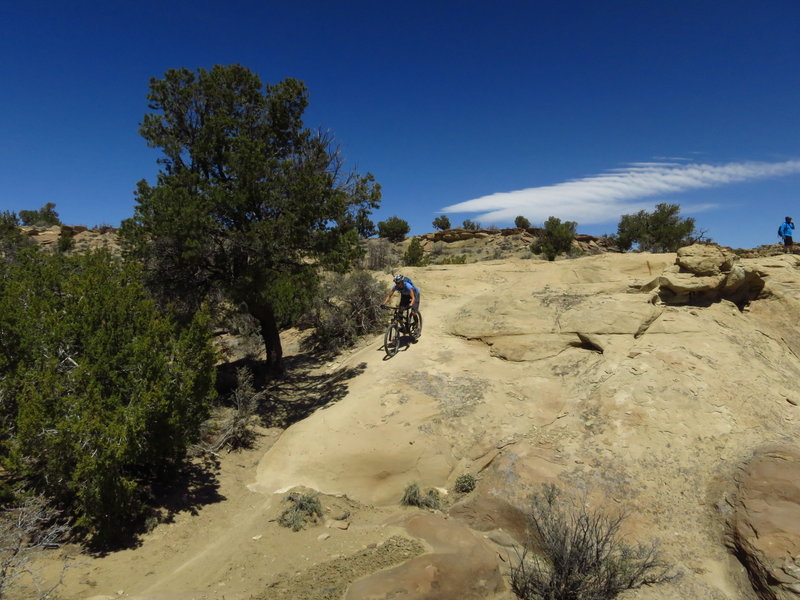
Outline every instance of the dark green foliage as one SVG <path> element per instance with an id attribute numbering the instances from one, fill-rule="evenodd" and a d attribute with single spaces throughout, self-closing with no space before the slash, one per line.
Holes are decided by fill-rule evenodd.
<path id="1" fill-rule="evenodd" d="M 469 474 L 464 474 L 457 477 L 454 486 L 454 490 L 459 493 L 468 493 L 474 490 L 476 486 L 476 479 L 473 475 Z"/>
<path id="2" fill-rule="evenodd" d="M 463 229 L 472 231 L 476 230 L 481 229 L 481 225 L 479 222 L 475 222 L 469 219 L 463 220 L 462 227 Z"/>
<path id="3" fill-rule="evenodd" d="M 18 251 L 24 248 L 32 246 L 34 242 L 20 230 L 18 217 L 15 213 L 3 210 L 0 214 L 0 259 L 7 261 L 13 261 Z"/>
<path id="4" fill-rule="evenodd" d="M 71 258 L 28 250 L 21 252 L 16 263 L 0 266 L 0 445 L 1 478 L 22 483 L 49 496 L 76 516 L 75 524 L 102 542 L 124 537 L 141 513 L 148 482 L 172 471 L 183 458 L 187 447 L 197 436 L 213 392 L 214 354 L 210 345 L 207 313 L 202 311 L 182 329 L 160 313 L 140 282 L 139 268 L 120 262 L 104 251 Z"/>
<path id="5" fill-rule="evenodd" d="M 433 227 L 438 230 L 445 230 L 450 229 L 451 225 L 449 218 L 445 215 L 440 215 L 435 218 L 432 223 Z"/>
<path id="6" fill-rule="evenodd" d="M 524 600 L 611 600 L 626 590 L 670 581 L 674 576 L 669 575 L 669 566 L 661 560 L 656 544 L 631 546 L 620 539 L 619 530 L 625 515 L 612 516 L 588 510 L 583 502 L 578 504 L 561 498 L 557 487 L 545 485 L 542 492 L 533 496 L 528 518 L 532 538 L 526 542 L 516 565 L 511 567 L 511 587 L 516 596 Z"/>
<path id="7" fill-rule="evenodd" d="M 57 248 L 59 252 L 66 252 L 70 250 L 74 247 L 74 233 L 72 229 L 68 227 L 62 227 L 58 240 L 57 244 Z"/>
<path id="8" fill-rule="evenodd" d="M 169 69 L 162 79 L 151 78 L 148 100 L 151 113 L 145 115 L 140 132 L 150 146 L 163 151 L 156 183 L 138 182 L 134 217 L 124 222 L 121 231 L 126 250 L 144 262 L 147 285 L 162 303 L 171 302 L 185 315 L 191 315 L 212 292 L 247 310 L 259 324 L 271 372 L 282 371 L 282 349 L 278 330 L 295 322 L 316 296 L 319 268 L 343 272 L 361 255 L 357 238 L 370 233 L 369 213 L 379 205 L 380 189 L 371 175 L 361 176 L 343 171 L 340 155 L 327 136 L 305 129 L 302 118 L 308 103 L 306 87 L 299 81 L 289 78 L 273 85 L 264 85 L 257 75 L 240 65 L 216 66 L 210 70 Z"/>
<path id="9" fill-rule="evenodd" d="M 458 264 L 466 264 L 466 255 L 462 254 L 461 255 L 442 258 L 435 263 L 439 265 Z"/>
<path id="10" fill-rule="evenodd" d="M 24 226 L 37 226 L 41 227 L 57 225 L 61 224 L 58 214 L 55 210 L 55 203 L 49 202 L 38 210 L 20 210 L 19 215 L 20 220 Z"/>
<path id="11" fill-rule="evenodd" d="M 307 522 L 317 523 L 319 518 L 323 516 L 322 506 L 316 494 L 308 494 L 290 493 L 285 500 L 290 505 L 278 516 L 278 523 L 283 526 L 291 529 L 296 532 L 303 528 Z"/>
<path id="12" fill-rule="evenodd" d="M 422 246 L 417 238 L 413 238 L 410 242 L 402 258 L 403 265 L 408 266 L 424 266 L 427 262 Z"/>
<path id="13" fill-rule="evenodd" d="M 655 210 L 651 213 L 643 210 L 631 215 L 622 215 L 618 225 L 616 240 L 618 247 L 623 251 L 629 250 L 634 244 L 638 244 L 639 250 L 653 252 L 673 252 L 683 246 L 697 241 L 692 239 L 695 234 L 695 220 L 691 218 L 684 218 L 679 216 L 680 206 L 676 204 L 661 203 L 656 205 Z"/>
<path id="14" fill-rule="evenodd" d="M 403 241 L 410 230 L 408 222 L 396 216 L 392 216 L 385 221 L 378 222 L 378 231 L 379 237 L 387 239 L 392 242 L 399 242 Z"/>
<path id="15" fill-rule="evenodd" d="M 530 221 L 525 217 L 520 215 L 516 217 L 514 223 L 517 228 L 525 229 L 529 229 L 531 226 Z"/>
<path id="16" fill-rule="evenodd" d="M 309 325 L 314 327 L 314 332 L 304 343 L 304 347 L 324 352 L 341 350 L 353 345 L 361 336 L 378 331 L 384 323 L 385 318 L 380 308 L 380 300 L 385 294 L 384 288 L 366 271 L 356 271 L 344 277 L 336 276 L 330 277 L 324 282 L 316 305 L 308 316 Z"/>
<path id="17" fill-rule="evenodd" d="M 434 489 L 430 489 L 423 495 L 417 483 L 413 483 L 405 488 L 401 503 L 402 505 L 433 509 L 439 509 L 441 505 L 441 501 L 438 491 Z"/>
<path id="18" fill-rule="evenodd" d="M 562 223 L 560 219 L 550 216 L 545 223 L 539 235 L 539 241 L 531 245 L 531 251 L 535 254 L 543 253 L 548 261 L 554 261 L 559 254 L 570 251 L 576 232 L 577 223 L 568 221 Z"/>

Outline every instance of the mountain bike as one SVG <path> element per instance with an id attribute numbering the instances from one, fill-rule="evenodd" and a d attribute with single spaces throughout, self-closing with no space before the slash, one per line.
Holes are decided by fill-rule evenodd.
<path id="1" fill-rule="evenodd" d="M 399 350 L 402 334 L 410 336 L 412 342 L 416 342 L 419 338 L 421 334 L 422 324 L 422 318 L 419 312 L 412 312 L 409 307 L 397 307 L 381 305 L 382 308 L 394 311 L 384 336 L 384 349 L 388 358 L 393 357 Z"/>

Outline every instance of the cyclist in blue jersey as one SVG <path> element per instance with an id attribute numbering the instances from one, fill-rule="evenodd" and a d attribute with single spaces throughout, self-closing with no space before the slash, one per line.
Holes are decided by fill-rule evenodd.
<path id="1" fill-rule="evenodd" d="M 394 278 L 394 284 L 383 304 L 387 306 L 391 298 L 396 291 L 401 294 L 400 304 L 400 308 L 409 308 L 414 312 L 418 314 L 420 302 L 420 292 L 413 284 L 410 279 L 398 273 Z"/>

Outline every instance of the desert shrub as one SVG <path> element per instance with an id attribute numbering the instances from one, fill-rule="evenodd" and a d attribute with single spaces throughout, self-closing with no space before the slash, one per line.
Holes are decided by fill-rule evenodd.
<path id="1" fill-rule="evenodd" d="M 366 253 L 361 262 L 362 269 L 376 271 L 383 270 L 394 266 L 395 260 L 393 259 L 392 246 L 391 242 L 385 238 L 380 238 L 371 242 L 367 247 Z"/>
<path id="2" fill-rule="evenodd" d="M 673 252 L 682 246 L 687 245 L 695 241 L 695 220 L 691 218 L 684 218 L 679 216 L 680 206 L 676 204 L 658 203 L 652 213 L 642 210 L 635 214 L 623 215 L 618 224 L 616 240 L 618 247 L 623 251 L 629 250 L 634 244 L 638 244 L 639 250 L 654 252 Z"/>
<path id="3" fill-rule="evenodd" d="M 55 203 L 49 202 L 38 210 L 20 210 L 19 217 L 23 225 L 30 226 L 37 226 L 41 227 L 57 225 L 61 224 L 58 214 L 55 210 Z"/>
<path id="4" fill-rule="evenodd" d="M 451 257 L 443 257 L 435 263 L 439 265 L 458 264 L 466 264 L 466 254 L 462 254 L 457 256 Z"/>
<path id="5" fill-rule="evenodd" d="M 392 216 L 385 221 L 378 222 L 378 234 L 380 238 L 385 238 L 392 242 L 398 242 L 403 241 L 410 230 L 410 226 L 408 222 L 396 216 Z"/>
<path id="6" fill-rule="evenodd" d="M 516 217 L 514 223 L 516 228 L 526 229 L 530 229 L 531 225 L 530 221 L 524 216 L 521 215 Z"/>
<path id="7" fill-rule="evenodd" d="M 421 244 L 417 238 L 413 238 L 410 242 L 402 258 L 402 261 L 405 266 L 424 266 L 427 262 L 424 251 Z"/>
<path id="8" fill-rule="evenodd" d="M 57 243 L 57 247 L 58 251 L 63 253 L 71 250 L 74 246 L 74 232 L 71 228 L 67 227 L 62 227 L 58 239 Z"/>
<path id="9" fill-rule="evenodd" d="M 315 305 L 308 315 L 308 323 L 315 331 L 303 342 L 304 348 L 323 352 L 339 350 L 351 346 L 362 336 L 379 330 L 384 321 L 384 316 L 380 308 L 380 301 L 386 292 L 367 271 L 355 271 L 345 276 L 336 276 L 328 279 L 322 285 L 322 291 Z"/>
<path id="10" fill-rule="evenodd" d="M 469 474 L 462 474 L 456 478 L 454 485 L 454 490 L 459 493 L 468 493 L 474 490 L 476 486 L 476 479 L 473 475 Z"/>
<path id="11" fill-rule="evenodd" d="M 543 254 L 550 261 L 554 261 L 558 255 L 571 249 L 575 235 L 577 223 L 568 221 L 562 223 L 560 219 L 551 216 L 545 221 L 544 226 L 539 235 L 539 240 L 535 243 L 531 245 L 531 251 L 535 254 Z"/>
<path id="12" fill-rule="evenodd" d="M 285 500 L 290 505 L 278 516 L 278 523 L 285 527 L 290 528 L 294 531 L 298 531 L 304 527 L 307 522 L 317 523 L 319 518 L 323 516 L 322 506 L 317 494 L 310 494 L 290 493 Z"/>
<path id="13" fill-rule="evenodd" d="M 103 250 L 75 257 L 29 250 L 19 253 L 17 263 L 0 265 L 0 369 L 5 375 L 0 381 L 0 480 L 23 482 L 36 492 L 44 493 L 75 516 L 75 524 L 99 542 L 111 542 L 124 538 L 143 511 L 150 482 L 169 475 L 181 464 L 189 444 L 197 438 L 213 393 L 214 353 L 210 344 L 207 311 L 201 311 L 184 327 L 160 313 L 140 282 L 139 266 L 120 262 Z"/>
<path id="14" fill-rule="evenodd" d="M 472 230 L 472 231 L 476 230 L 481 229 L 481 225 L 479 222 L 475 222 L 469 219 L 467 219 L 462 222 L 462 228 L 466 230 Z"/>
<path id="15" fill-rule="evenodd" d="M 199 449 L 217 452 L 226 447 L 232 450 L 237 450 L 251 447 L 255 438 L 255 432 L 252 427 L 252 419 L 257 413 L 259 395 L 255 390 L 252 371 L 245 367 L 241 367 L 236 370 L 236 377 L 237 385 L 231 394 L 231 409 L 221 421 L 214 424 L 215 433 L 213 441 Z"/>
<path id="16" fill-rule="evenodd" d="M 6 261 L 10 261 L 14 260 L 19 250 L 33 246 L 34 242 L 20 230 L 18 217 L 15 213 L 8 211 L 2 211 L 0 214 L 0 258 Z"/>
<path id="17" fill-rule="evenodd" d="M 428 489 L 425 494 L 422 493 L 417 483 L 413 483 L 405 488 L 401 503 L 402 505 L 433 509 L 439 509 L 441 505 L 441 501 L 438 491 L 434 489 Z"/>
<path id="18" fill-rule="evenodd" d="M 432 224 L 435 229 L 443 231 L 451 228 L 451 223 L 449 219 L 446 215 L 440 215 L 433 220 Z"/>
<path id="19" fill-rule="evenodd" d="M 69 526 L 60 516 L 59 512 L 49 504 L 45 497 L 38 495 L 30 495 L 21 500 L 19 504 L 0 510 L 0 599 L 5 598 L 20 576 L 27 574 L 39 590 L 37 597 L 46 599 L 61 582 L 60 578 L 50 589 L 41 589 L 37 575 L 32 568 L 37 556 L 46 550 L 60 546 L 69 533 Z"/>
<path id="20" fill-rule="evenodd" d="M 529 525 L 533 538 L 526 542 L 510 572 L 512 590 L 518 598 L 525 600 L 611 600 L 626 590 L 666 582 L 674 578 L 669 572 L 670 568 L 660 557 L 656 542 L 646 545 L 630 546 L 620 538 L 619 529 L 626 515 L 610 516 L 602 512 L 588 510 L 584 503 L 578 504 L 563 498 L 555 486 L 549 485 L 533 497 L 528 514 Z"/>

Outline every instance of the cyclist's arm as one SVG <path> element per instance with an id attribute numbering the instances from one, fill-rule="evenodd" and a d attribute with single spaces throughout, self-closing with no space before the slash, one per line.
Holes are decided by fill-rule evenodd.
<path id="1" fill-rule="evenodd" d="M 413 287 L 409 289 L 410 293 L 410 307 L 413 307 L 416 301 L 416 295 Z"/>
<path id="2" fill-rule="evenodd" d="M 393 286 L 389 293 L 386 297 L 383 303 L 385 305 L 387 305 L 389 302 L 395 291 L 395 289 Z"/>

